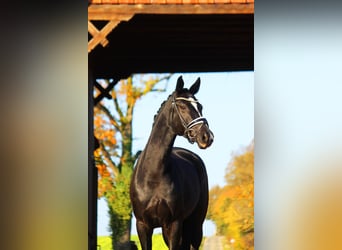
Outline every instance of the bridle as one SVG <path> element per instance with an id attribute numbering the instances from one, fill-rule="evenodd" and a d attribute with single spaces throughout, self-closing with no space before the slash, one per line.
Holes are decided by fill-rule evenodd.
<path id="1" fill-rule="evenodd" d="M 189 102 L 193 102 L 198 103 L 198 101 L 193 99 L 193 98 L 180 97 L 176 97 L 176 99 L 173 95 L 172 102 L 172 106 L 171 115 L 173 118 L 173 110 L 175 109 L 185 130 L 183 136 L 188 139 L 190 143 L 194 143 L 198 134 L 198 132 L 205 123 L 208 127 L 208 123 L 206 119 L 200 114 L 200 116 L 194 119 L 187 124 L 181 114 L 178 107 L 176 102 L 181 100 Z M 199 125 L 197 124 L 201 124 L 201 125 L 195 133 L 194 135 L 191 135 L 194 126 Z"/>

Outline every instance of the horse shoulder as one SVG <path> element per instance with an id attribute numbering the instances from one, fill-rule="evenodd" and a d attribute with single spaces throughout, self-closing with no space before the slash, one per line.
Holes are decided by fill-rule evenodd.
<path id="1" fill-rule="evenodd" d="M 207 175 L 205 165 L 203 161 L 198 155 L 191 151 L 183 148 L 178 147 L 174 147 L 172 151 L 172 156 L 175 160 L 174 161 L 188 162 L 190 164 L 195 168 L 198 174 L 200 179 L 207 179 Z"/>

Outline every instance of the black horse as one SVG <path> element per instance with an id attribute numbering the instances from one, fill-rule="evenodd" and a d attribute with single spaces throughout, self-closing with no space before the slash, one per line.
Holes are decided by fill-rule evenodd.
<path id="1" fill-rule="evenodd" d="M 184 84 L 182 77 L 178 77 L 176 89 L 161 106 L 154 119 L 153 128 L 146 146 L 139 158 L 132 177 L 130 189 L 130 196 L 135 216 L 137 221 L 136 226 L 141 245 L 143 250 L 152 250 L 151 240 L 154 228 L 162 227 L 163 238 L 170 250 L 181 249 L 198 249 L 202 240 L 202 225 L 206 215 L 208 204 L 208 180 L 204 163 L 199 156 L 186 149 L 173 147 L 174 142 L 177 135 L 183 135 L 192 143 L 196 142 L 200 148 L 205 149 L 213 143 L 213 134 L 209 129 L 207 121 L 202 115 L 202 106 L 193 95 L 198 92 L 200 85 L 200 77 L 189 89 L 183 88 Z"/>

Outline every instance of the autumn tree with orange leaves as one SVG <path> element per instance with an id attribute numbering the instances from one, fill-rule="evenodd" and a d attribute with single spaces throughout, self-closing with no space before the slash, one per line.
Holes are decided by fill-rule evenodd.
<path id="1" fill-rule="evenodd" d="M 209 207 L 207 215 L 207 219 L 211 220 L 215 223 L 217 230 L 217 234 L 224 235 L 233 249 L 254 250 L 254 140 L 250 145 L 239 154 L 235 154 L 233 158 L 226 169 L 225 180 L 227 184 L 223 187 L 215 186 L 210 190 Z"/>
<path id="2" fill-rule="evenodd" d="M 131 226 L 132 212 L 129 195 L 129 186 L 134 163 L 138 155 L 138 152 L 132 152 L 133 132 L 133 114 L 136 101 L 152 91 L 165 91 L 165 88 L 157 88 L 157 84 L 164 81 L 166 84 L 171 75 L 155 75 L 151 76 L 138 75 L 132 76 L 117 83 L 110 92 L 112 100 L 103 100 L 94 107 L 94 134 L 99 143 L 99 147 L 95 152 L 95 160 L 98 171 L 98 197 L 104 197 L 109 207 L 110 223 L 110 227 L 112 234 L 113 249 L 117 249 L 129 243 Z M 101 84 L 108 85 L 110 80 L 97 80 Z"/>

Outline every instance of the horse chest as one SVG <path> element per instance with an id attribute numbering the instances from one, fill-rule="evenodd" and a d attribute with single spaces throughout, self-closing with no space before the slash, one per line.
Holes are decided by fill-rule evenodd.
<path id="1" fill-rule="evenodd" d="M 164 185 L 163 183 L 152 181 L 146 181 L 144 186 L 138 187 L 137 190 L 136 202 L 133 202 L 133 206 L 135 211 L 136 216 L 148 221 L 154 221 L 153 225 L 154 224 L 162 224 L 163 222 L 158 218 L 162 218 L 167 221 L 172 219 L 173 217 L 178 216 L 175 208 L 181 204 L 182 200 L 177 194 L 177 189 L 172 184 Z"/>
<path id="2" fill-rule="evenodd" d="M 175 216 L 174 211 L 175 211 L 171 202 L 171 205 L 166 199 L 155 196 L 147 203 L 146 207 L 143 211 L 143 216 L 144 220 L 150 224 L 152 224 L 155 226 L 160 226 L 173 220 L 174 216 Z"/>
<path id="3" fill-rule="evenodd" d="M 193 210 L 197 203 L 199 198 L 199 193 L 192 190 L 192 188 L 196 186 L 197 182 L 195 180 L 192 187 L 188 186 L 186 192 L 184 192 L 184 187 L 176 183 L 168 181 L 158 182 L 150 181 L 146 181 L 144 187 L 140 187 L 139 204 L 135 210 L 136 216 L 145 221 L 156 226 L 160 226 L 166 223 L 168 223 L 176 219 L 187 217 Z"/>

